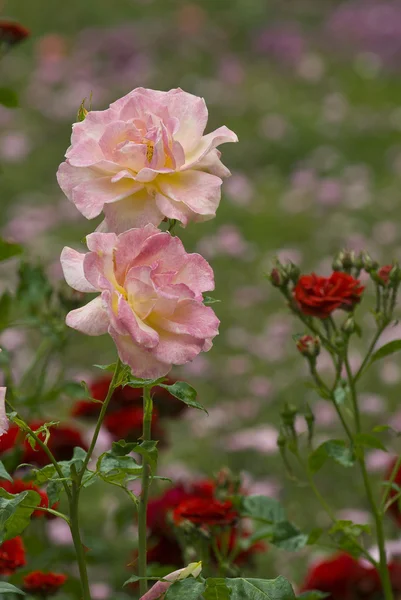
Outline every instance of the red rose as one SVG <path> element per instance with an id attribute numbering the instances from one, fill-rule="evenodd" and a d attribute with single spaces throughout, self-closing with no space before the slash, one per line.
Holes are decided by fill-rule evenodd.
<path id="1" fill-rule="evenodd" d="M 67 575 L 52 573 L 46 573 L 39 571 L 34 571 L 23 577 L 23 589 L 31 594 L 46 598 L 57 593 L 59 589 L 63 586 L 67 579 Z"/>
<path id="2" fill-rule="evenodd" d="M 390 273 L 394 267 L 394 265 L 387 265 L 385 266 L 384 266 L 379 269 L 377 274 L 384 284 L 387 285 L 389 281 L 389 277 Z"/>
<path id="3" fill-rule="evenodd" d="M 308 335 L 304 335 L 298 339 L 296 343 L 297 348 L 302 355 L 309 357 L 314 358 L 318 356 L 320 352 L 320 339 L 317 337 Z"/>
<path id="4" fill-rule="evenodd" d="M 104 425 L 109 432 L 117 439 L 124 439 L 130 441 L 135 441 L 142 435 L 143 423 L 143 411 L 142 407 L 133 406 L 124 408 L 106 415 L 104 421 Z M 160 440 L 163 436 L 162 430 L 160 428 L 158 422 L 158 415 L 157 411 L 154 411 L 152 417 L 152 428 L 153 436 Z"/>
<path id="5" fill-rule="evenodd" d="M 398 502 L 396 501 L 390 505 L 389 512 L 400 527 L 401 525 L 401 513 Z M 390 465 L 387 473 L 385 479 L 389 480 L 398 459 L 394 459 Z M 397 486 L 401 486 L 401 467 L 396 474 L 395 479 L 394 477 L 394 482 Z M 389 491 L 389 499 L 394 498 L 398 493 L 394 488 Z"/>
<path id="6" fill-rule="evenodd" d="M 0 437 L 0 457 L 3 453 L 18 449 L 21 453 L 19 462 L 24 463 L 31 463 L 40 466 L 45 466 L 50 462 L 45 452 L 37 446 L 34 451 L 29 443 L 16 425 L 11 425 L 8 431 Z M 48 441 L 48 446 L 55 457 L 57 461 L 68 460 L 72 458 L 74 447 L 80 447 L 87 450 L 87 446 L 78 430 L 68 425 L 61 424 L 50 428 L 50 437 Z M 29 423 L 29 427 L 34 431 L 43 425 L 46 421 L 35 421 Z M 44 441 L 45 435 L 42 433 L 38 436 Z"/>
<path id="7" fill-rule="evenodd" d="M 12 46 L 17 44 L 21 42 L 28 37 L 30 33 L 28 29 L 16 22 L 8 21 L 0 21 L 0 45 L 4 43 L 7 46 Z"/>
<path id="8" fill-rule="evenodd" d="M 310 569 L 301 591 L 315 590 L 331 594 L 326 600 L 356 600 L 360 599 L 369 600 L 376 600 L 380 595 L 382 588 L 378 572 L 370 565 L 359 561 L 345 553 L 341 553 L 320 562 Z M 401 590 L 401 563 L 395 562 L 389 564 L 390 575 L 393 591 L 398 594 Z"/>
<path id="9" fill-rule="evenodd" d="M 176 416 L 187 409 L 185 404 L 174 397 L 166 389 L 156 385 L 152 390 L 153 401 L 161 416 Z M 132 406 L 142 407 L 143 403 L 143 392 L 141 388 L 132 388 L 128 386 L 123 387 L 119 386 L 113 393 L 108 409 L 109 413 L 116 411 L 123 407 Z M 72 410 L 72 416 L 81 417 L 96 418 L 101 410 L 101 404 L 88 401 L 80 401 L 75 403 Z M 111 376 L 105 376 L 93 382 L 90 386 L 90 391 L 93 398 L 102 402 L 105 400 L 111 380 Z M 174 379 L 167 379 L 165 383 L 170 384 L 174 383 Z"/>
<path id="10" fill-rule="evenodd" d="M 222 502 L 216 499 L 202 498 L 193 497 L 180 503 L 173 513 L 173 519 L 176 524 L 180 524 L 182 521 L 187 520 L 194 524 L 202 526 L 227 526 L 232 525 L 238 520 L 238 514 L 234 509 L 231 501 L 226 501 Z"/>
<path id="11" fill-rule="evenodd" d="M 328 278 L 318 276 L 314 274 L 301 276 L 297 284 L 294 289 L 294 297 L 300 310 L 304 314 L 314 316 L 323 319 L 327 318 L 333 311 L 339 308 L 346 310 L 350 310 L 358 302 L 365 288 L 360 285 L 360 281 L 345 273 L 336 271 Z"/>
<path id="12" fill-rule="evenodd" d="M 31 482 L 20 479 L 16 479 L 12 482 L 4 480 L 0 480 L 0 487 L 10 494 L 18 494 L 28 490 L 32 490 L 39 494 L 41 500 L 39 506 L 43 508 L 49 508 L 49 501 L 46 492 Z M 48 518 L 52 516 L 47 514 L 43 511 L 35 510 L 32 516 L 35 517 L 42 517 L 46 515 Z M 51 508 L 56 508 L 57 506 L 56 504 Z"/>
<path id="13" fill-rule="evenodd" d="M 0 546 L 0 575 L 10 575 L 14 573 L 16 569 L 22 567 L 26 564 L 25 555 L 25 549 L 21 537 L 16 537 L 4 542 Z"/>

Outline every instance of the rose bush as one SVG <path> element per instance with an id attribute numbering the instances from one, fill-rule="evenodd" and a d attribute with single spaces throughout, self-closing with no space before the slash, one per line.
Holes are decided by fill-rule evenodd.
<path id="1" fill-rule="evenodd" d="M 141 227 L 150 223 L 157 226 L 165 217 L 179 220 L 184 226 L 190 221 L 201 221 L 213 218 L 220 201 L 221 178 L 231 174 L 221 162 L 217 146 L 223 143 L 237 141 L 237 136 L 224 126 L 209 134 L 203 135 L 208 120 L 208 112 L 203 99 L 178 89 L 163 92 L 138 88 L 112 104 L 106 111 L 91 111 L 82 122 L 74 124 L 70 148 L 66 152 L 66 160 L 58 170 L 58 182 L 64 192 L 86 218 L 91 219 L 97 217 L 103 211 L 105 216 L 104 229 L 118 233 L 133 227 Z"/>
<path id="2" fill-rule="evenodd" d="M 166 232 L 162 232 L 150 224 L 141 229 L 132 229 L 118 236 L 113 233 L 94 233 L 87 236 L 88 254 L 82 254 L 65 247 L 60 258 L 67 283 L 76 290 L 87 292 L 101 291 L 101 295 L 83 307 L 72 311 L 67 316 L 67 325 L 89 335 L 100 335 L 108 332 L 116 344 L 121 361 L 130 366 L 134 375 L 138 377 L 153 379 L 167 374 L 173 365 L 180 365 L 192 360 L 202 351 L 210 349 L 213 338 L 217 335 L 219 322 L 212 309 L 203 305 L 202 292 L 214 289 L 213 271 L 207 262 L 198 254 L 187 254 L 180 240 Z"/>

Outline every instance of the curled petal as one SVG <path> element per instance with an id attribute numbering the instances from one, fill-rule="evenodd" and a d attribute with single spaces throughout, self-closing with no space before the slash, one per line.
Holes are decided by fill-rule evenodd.
<path id="1" fill-rule="evenodd" d="M 78 252 L 69 247 L 65 247 L 61 254 L 60 260 L 64 276 L 69 286 L 78 291 L 83 292 L 94 292 L 98 290 L 88 282 L 84 274 L 83 263 L 86 255 Z"/>
<path id="2" fill-rule="evenodd" d="M 66 318 L 66 324 L 70 327 L 91 336 L 97 336 L 107 333 L 109 324 L 109 320 L 107 312 L 104 307 L 101 296 L 99 296 L 82 307 L 69 312 Z"/>
<path id="3" fill-rule="evenodd" d="M 151 350 L 143 349 L 132 343 L 132 338 L 128 335 L 121 335 L 111 327 L 109 332 L 115 342 L 121 362 L 130 366 L 134 376 L 146 379 L 155 379 L 167 375 L 173 365 L 165 360 L 156 358 Z"/>
<path id="4" fill-rule="evenodd" d="M 212 218 L 217 210 L 220 200 L 222 180 L 214 175 L 199 171 L 192 170 L 182 172 L 169 176 L 160 176 L 160 182 L 159 186 L 162 193 L 176 202 L 182 202 L 192 210 L 198 214 Z"/>

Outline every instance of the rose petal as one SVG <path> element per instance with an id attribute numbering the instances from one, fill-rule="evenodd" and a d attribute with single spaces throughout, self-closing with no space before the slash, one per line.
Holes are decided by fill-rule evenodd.
<path id="1" fill-rule="evenodd" d="M 68 313 L 66 319 L 66 324 L 70 327 L 91 336 L 97 336 L 107 333 L 109 324 L 109 320 L 107 312 L 104 307 L 101 296 L 99 296 L 84 306 Z"/>
<path id="2" fill-rule="evenodd" d="M 83 265 L 84 259 L 86 255 L 78 252 L 66 246 L 62 251 L 60 259 L 63 272 L 65 279 L 69 286 L 78 291 L 83 292 L 94 292 L 98 290 L 88 282 L 84 274 Z"/>

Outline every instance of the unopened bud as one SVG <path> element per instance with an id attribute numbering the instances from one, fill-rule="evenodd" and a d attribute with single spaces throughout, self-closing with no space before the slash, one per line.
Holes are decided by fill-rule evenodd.
<path id="1" fill-rule="evenodd" d="M 398 285 L 400 283 L 401 275 L 400 268 L 398 264 L 395 264 L 390 272 L 389 277 L 391 283 L 394 284 Z"/>
<path id="2" fill-rule="evenodd" d="M 269 279 L 273 285 L 274 286 L 280 288 L 286 286 L 289 280 L 289 276 L 284 272 L 284 270 L 279 267 L 274 267 L 268 276 Z"/>
<path id="3" fill-rule="evenodd" d="M 354 252 L 352 251 L 343 251 L 343 252 L 339 254 L 342 254 L 342 261 L 343 267 L 345 270 L 349 270 L 353 267 L 355 266 L 355 259 L 356 257 Z"/>
<path id="4" fill-rule="evenodd" d="M 376 270 L 379 266 L 379 264 L 374 260 L 372 258 L 367 252 L 362 252 L 360 256 L 362 260 L 363 266 L 364 269 L 369 273 L 374 270 Z"/>
<path id="5" fill-rule="evenodd" d="M 283 409 L 280 413 L 284 425 L 285 425 L 291 428 L 292 429 L 294 425 L 296 416 L 297 414 L 297 407 L 292 404 L 286 403 L 285 404 Z"/>
<path id="6" fill-rule="evenodd" d="M 315 336 L 307 335 L 298 338 L 296 342 L 296 346 L 300 353 L 308 358 L 315 358 L 319 355 L 321 346 L 319 337 Z"/>
<path id="7" fill-rule="evenodd" d="M 333 260 L 332 265 L 333 272 L 334 271 L 342 271 L 343 267 L 342 261 L 338 258 L 337 257 Z"/>
<path id="8" fill-rule="evenodd" d="M 291 263 L 287 266 L 286 270 L 288 274 L 290 280 L 295 284 L 297 283 L 301 273 L 300 268 L 296 265 L 292 263 Z"/>
<path id="9" fill-rule="evenodd" d="M 349 316 L 346 320 L 342 326 L 342 329 L 345 333 L 349 335 L 353 334 L 356 330 L 357 328 L 354 317 L 353 316 Z"/>
<path id="10" fill-rule="evenodd" d="M 283 432 L 281 431 L 277 439 L 277 446 L 282 450 L 286 447 L 287 441 L 287 439 Z"/>

